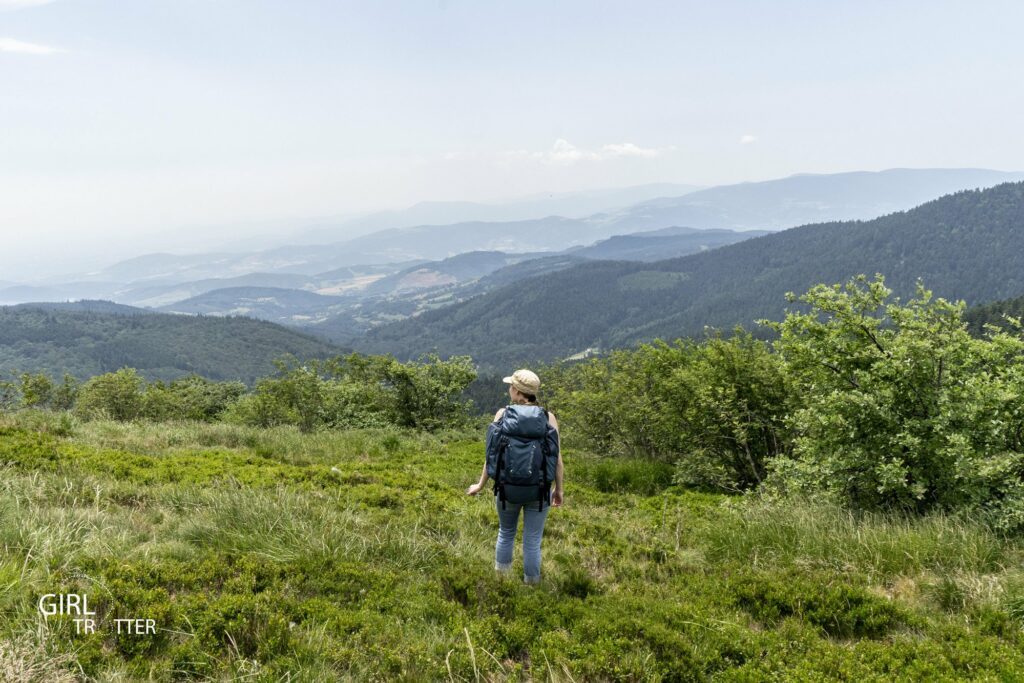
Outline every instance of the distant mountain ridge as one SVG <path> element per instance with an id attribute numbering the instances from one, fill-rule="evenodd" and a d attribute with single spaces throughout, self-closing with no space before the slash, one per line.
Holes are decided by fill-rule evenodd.
<path id="1" fill-rule="evenodd" d="M 610 215 L 614 223 L 628 225 L 634 230 L 663 227 L 667 225 L 689 225 L 704 228 L 757 229 L 775 230 L 814 223 L 842 220 L 865 220 L 908 209 L 944 195 L 961 190 L 990 187 L 1000 183 L 1024 180 L 1024 172 L 1007 172 L 982 169 L 890 169 L 877 172 L 854 172 L 831 174 L 801 174 L 773 180 L 715 187 L 693 192 L 684 196 L 651 199 Z"/>
<path id="2" fill-rule="evenodd" d="M 701 189 L 701 186 L 673 183 L 655 183 L 638 186 L 559 193 L 548 193 L 497 202 L 458 202 L 424 201 L 402 210 L 384 211 L 352 219 L 333 226 L 309 230 L 297 236 L 296 243 L 331 243 L 378 231 L 424 225 L 441 225 L 474 222 L 507 222 L 539 219 L 550 216 L 580 218 L 654 198 L 666 196 L 680 196 Z"/>
<path id="3" fill-rule="evenodd" d="M 817 283 L 841 282 L 858 273 L 884 273 L 890 286 L 903 297 L 911 293 L 918 277 L 939 296 L 965 299 L 971 305 L 1024 294 L 1024 183 L 1009 183 L 985 190 L 960 191 L 910 210 L 871 220 L 814 224 L 766 235 L 695 255 L 649 263 L 599 262 L 582 264 L 502 288 L 458 304 L 371 330 L 356 346 L 363 350 L 408 357 L 436 349 L 444 354 L 469 354 L 485 365 L 502 367 L 527 360 L 563 358 L 593 347 L 605 349 L 629 345 L 644 340 L 701 334 L 705 326 L 728 328 L 736 324 L 750 325 L 758 318 L 781 318 L 786 305 L 783 294 L 788 291 L 800 292 Z M 522 334 L 522 320 L 530 320 L 531 329 L 544 330 L 543 334 Z"/>
<path id="4" fill-rule="evenodd" d="M 555 271 L 594 258 L 618 258 L 630 260 L 647 260 L 697 252 L 749 238 L 759 233 L 722 230 L 704 231 L 687 228 L 670 228 L 627 237 L 624 241 L 613 238 L 595 245 L 554 253 L 539 252 L 510 254 L 498 251 L 473 251 L 436 261 L 415 264 L 371 281 L 361 288 L 338 292 L 341 296 L 321 296 L 305 291 L 264 288 L 226 288 L 213 290 L 160 308 L 166 312 L 221 315 L 247 315 L 302 328 L 342 343 L 347 343 L 375 326 L 452 304 L 517 280 Z"/>
<path id="5" fill-rule="evenodd" d="M 556 216 L 504 222 L 486 221 L 433 222 L 375 232 L 341 242 L 318 244 L 298 244 L 254 252 L 141 256 L 74 279 L 122 283 L 152 281 L 167 283 L 233 277 L 255 272 L 310 275 L 356 264 L 377 264 L 416 259 L 437 260 L 469 251 L 558 251 L 619 235 L 674 226 L 688 226 L 703 229 L 777 229 L 827 220 L 866 219 L 914 206 L 956 190 L 990 186 L 1002 182 L 1024 179 L 1024 174 L 978 169 L 892 169 L 887 171 L 793 176 L 783 179 L 716 187 L 676 196 L 653 199 L 613 210 L 606 210 L 580 218 Z"/>

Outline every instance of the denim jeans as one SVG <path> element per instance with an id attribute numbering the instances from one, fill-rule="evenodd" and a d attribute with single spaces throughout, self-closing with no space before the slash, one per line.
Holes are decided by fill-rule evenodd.
<path id="1" fill-rule="evenodd" d="M 496 547 L 495 569 L 506 574 L 511 570 L 514 543 L 519 523 L 520 510 L 523 510 L 523 544 L 524 582 L 531 584 L 538 583 L 540 579 L 541 545 L 544 525 L 550 506 L 546 501 L 542 512 L 538 510 L 538 501 L 525 504 L 506 502 L 504 511 L 501 502 L 496 495 L 495 500 L 499 521 L 499 529 Z"/>

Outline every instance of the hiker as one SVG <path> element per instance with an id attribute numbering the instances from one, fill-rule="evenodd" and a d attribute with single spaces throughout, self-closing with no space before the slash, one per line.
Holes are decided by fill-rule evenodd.
<path id="1" fill-rule="evenodd" d="M 519 523 L 520 510 L 523 510 L 523 542 L 524 582 L 532 585 L 540 582 L 541 544 L 544 526 L 549 507 L 563 505 L 563 464 L 559 447 L 558 423 L 554 414 L 539 406 L 536 400 L 541 381 L 531 370 L 521 369 L 502 380 L 507 383 L 510 405 L 497 411 L 487 433 L 487 457 L 478 483 L 471 485 L 465 493 L 476 496 L 490 477 L 494 479 L 495 502 L 499 520 L 499 529 L 496 547 L 495 570 L 507 576 L 511 571 L 514 542 Z"/>

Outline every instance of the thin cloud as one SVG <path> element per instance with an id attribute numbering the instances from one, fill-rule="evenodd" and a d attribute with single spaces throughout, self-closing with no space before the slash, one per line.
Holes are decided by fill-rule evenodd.
<path id="1" fill-rule="evenodd" d="M 16 40 L 9 38 L 0 38 L 0 52 L 33 55 L 47 55 L 64 52 L 63 49 L 45 45 Z"/>
<path id="2" fill-rule="evenodd" d="M 757 141 L 757 137 L 749 134 L 745 134 L 739 139 L 739 143 L 744 145 L 751 144 Z"/>
<path id="3" fill-rule="evenodd" d="M 596 153 L 580 149 L 563 139 L 557 139 L 551 150 L 541 155 L 541 159 L 549 163 L 569 165 L 582 161 L 595 161 L 600 160 L 600 155 Z"/>
<path id="4" fill-rule="evenodd" d="M 608 144 L 601 149 L 606 157 L 629 157 L 652 158 L 659 156 L 661 154 L 661 150 L 650 148 L 643 148 L 631 143 L 623 143 L 619 144 Z"/>
<path id="5" fill-rule="evenodd" d="M 666 150 L 650 148 L 644 148 L 629 142 L 609 144 L 603 145 L 599 150 L 589 150 L 580 148 L 561 138 L 555 141 L 550 150 L 543 152 L 532 152 L 524 150 L 518 150 L 505 153 L 507 158 L 517 160 L 527 159 L 554 165 L 571 165 L 582 162 L 594 162 L 631 157 L 636 158 L 654 158 L 659 156 Z"/>

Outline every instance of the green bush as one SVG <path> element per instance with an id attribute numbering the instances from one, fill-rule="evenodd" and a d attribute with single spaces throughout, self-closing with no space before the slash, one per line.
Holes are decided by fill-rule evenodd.
<path id="1" fill-rule="evenodd" d="M 632 351 L 615 351 L 610 356 L 565 368 L 546 371 L 554 407 L 572 441 L 592 451 L 612 455 L 642 457 L 675 463 L 677 483 L 727 490 L 744 490 L 758 485 L 765 475 L 767 461 L 789 448 L 785 418 L 792 401 L 780 362 L 767 345 L 739 329 L 732 338 L 712 337 L 700 343 L 679 340 L 672 345 L 659 341 Z"/>
<path id="2" fill-rule="evenodd" d="M 20 378 L 20 390 L 23 406 L 31 408 L 37 407 L 41 408 L 50 406 L 54 398 L 55 388 L 51 379 L 45 373 L 21 373 Z"/>
<path id="3" fill-rule="evenodd" d="M 345 359 L 345 372 L 347 376 L 381 389 L 385 392 L 393 421 L 399 426 L 425 429 L 429 431 L 460 426 L 466 423 L 471 405 L 460 397 L 477 375 L 469 356 L 457 356 L 443 361 L 435 354 L 430 354 L 417 361 L 402 363 L 390 356 L 363 356 L 353 354 Z"/>
<path id="4" fill-rule="evenodd" d="M 192 375 L 166 383 L 159 381 L 149 384 L 145 389 L 141 413 L 143 417 L 158 421 L 175 420 L 214 421 L 247 390 L 242 382 L 215 382 L 196 375 Z"/>
<path id="5" fill-rule="evenodd" d="M 877 638 L 885 635 L 892 629 L 906 625 L 911 618 L 905 610 L 884 599 L 870 594 L 862 588 L 849 585 L 842 581 L 795 571 L 768 576 L 753 574 L 734 579 L 732 589 L 735 603 L 760 622 L 774 626 L 787 617 L 797 617 L 832 637 L 862 637 Z"/>
<path id="6" fill-rule="evenodd" d="M 60 385 L 44 373 L 25 373 L 15 374 L 16 381 L 0 381 L 0 410 L 14 410 L 20 408 L 60 410 L 68 410 L 73 407 L 78 391 L 78 381 L 66 372 Z"/>
<path id="7" fill-rule="evenodd" d="M 460 396 L 476 375 L 469 360 L 464 357 L 443 361 L 434 355 L 418 362 L 402 363 L 389 356 L 367 356 L 352 354 L 325 361 L 313 361 L 301 364 L 293 358 L 277 361 L 278 375 L 260 381 L 252 394 L 244 397 L 227 411 L 226 420 L 263 427 L 292 423 L 306 433 L 321 428 L 354 428 L 396 426 L 433 430 L 463 426 L 467 421 L 469 406 Z"/>
<path id="8" fill-rule="evenodd" d="M 143 381 L 134 368 L 123 368 L 115 372 L 96 376 L 90 379 L 81 387 L 75 407 L 76 412 L 86 419 L 104 417 L 121 421 L 128 421 L 141 417 L 143 409 Z"/>
<path id="9" fill-rule="evenodd" d="M 963 305 L 935 299 L 920 284 L 915 298 L 905 304 L 887 301 L 891 293 L 880 275 L 870 282 L 862 275 L 843 287 L 818 285 L 799 298 L 810 310 L 788 313 L 783 323 L 769 323 L 780 334 L 777 347 L 803 405 L 790 416 L 795 437 L 793 454 L 773 460 L 773 483 L 778 490 L 823 494 L 860 509 L 899 509 L 917 512 L 966 508 L 987 510 L 1000 529 L 1024 529 L 1024 403 L 1024 337 L 996 331 L 981 339 L 971 337 L 962 320 Z"/>

